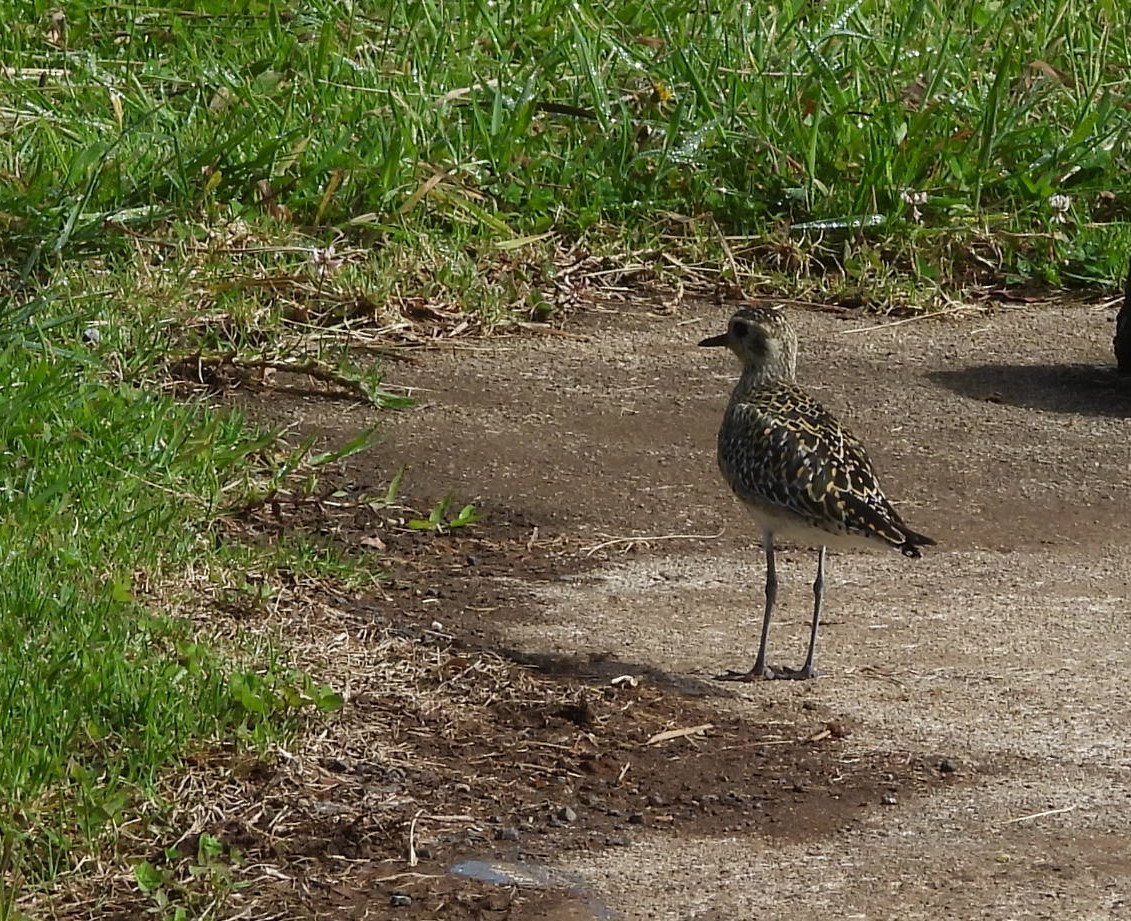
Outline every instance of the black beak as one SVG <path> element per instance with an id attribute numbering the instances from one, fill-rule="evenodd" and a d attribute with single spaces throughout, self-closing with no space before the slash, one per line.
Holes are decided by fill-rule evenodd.
<path id="1" fill-rule="evenodd" d="M 706 338 L 697 343 L 701 347 L 720 347 L 728 345 L 728 335 L 725 333 L 715 336 Z"/>

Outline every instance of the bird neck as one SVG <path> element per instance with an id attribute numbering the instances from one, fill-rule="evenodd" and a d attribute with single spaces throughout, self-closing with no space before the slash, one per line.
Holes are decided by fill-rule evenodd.
<path id="1" fill-rule="evenodd" d="M 736 399 L 742 395 L 758 388 L 777 383 L 793 384 L 795 380 L 795 363 L 784 356 L 775 361 L 748 365 L 744 368 L 734 394 Z"/>

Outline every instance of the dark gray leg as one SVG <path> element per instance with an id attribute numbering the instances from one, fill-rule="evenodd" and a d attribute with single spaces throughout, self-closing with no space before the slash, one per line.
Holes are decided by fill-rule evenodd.
<path id="1" fill-rule="evenodd" d="M 824 569 L 826 554 L 826 548 L 823 544 L 819 550 L 817 575 L 813 585 L 814 597 L 814 609 L 807 655 L 805 663 L 800 670 L 790 670 L 789 677 L 797 679 L 803 679 L 816 678 L 818 674 L 813 665 L 815 647 L 824 591 Z"/>
<path id="2" fill-rule="evenodd" d="M 752 681 L 759 679 L 771 679 L 778 677 L 772 669 L 767 666 L 766 662 L 769 628 L 778 587 L 773 538 L 772 532 L 766 531 L 764 535 L 764 546 L 766 558 L 765 607 L 759 648 L 753 668 L 746 672 L 737 672 L 732 670 L 718 677 L 719 680 Z"/>

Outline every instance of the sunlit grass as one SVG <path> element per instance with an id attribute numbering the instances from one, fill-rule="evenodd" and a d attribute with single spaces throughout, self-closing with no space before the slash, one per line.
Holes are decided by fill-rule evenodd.
<path id="1" fill-rule="evenodd" d="M 195 740 L 229 740 L 255 748 L 281 735 L 284 715 L 299 703 L 293 688 L 305 686 L 265 642 L 235 639 L 216 646 L 209 631 L 160 610 L 172 596 L 152 589 L 192 570 L 202 579 L 234 573 L 239 562 L 217 539 L 219 517 L 287 463 L 271 433 L 258 433 L 240 418 L 112 380 L 82 345 L 77 324 L 42 311 L 6 312 L 0 342 L 0 530 L 4 576 L 0 584 L 0 917 L 5 917 L 14 886 L 49 877 L 72 864 L 90 843 L 102 839 L 151 794 L 160 772 Z M 268 554 L 249 554 L 261 570 L 295 566 L 332 576 L 343 564 L 313 554 L 268 549 Z"/>
<path id="2" fill-rule="evenodd" d="M 900 260 L 900 269 L 949 283 L 973 269 L 1059 281 L 1108 281 L 1118 274 L 1114 223 L 1126 221 L 1131 53 L 1126 5 L 1063 0 L 1058 3 L 744 3 L 709 8 L 663 3 L 426 3 L 347 4 L 199 3 L 180 13 L 163 6 L 70 4 L 63 22 L 43 3 L 10 4 L 0 49 L 7 66 L 6 130 L 0 141 L 0 203 L 14 247 L 11 271 L 107 242 L 107 225 L 149 229 L 185 215 L 228 222 L 234 215 L 270 213 L 281 221 L 388 242 L 423 234 L 500 238 L 551 230 L 572 237 L 608 224 L 634 227 L 638 241 L 655 240 L 671 214 L 713 219 L 728 234 L 755 240 L 785 230 L 821 256 L 807 267 L 855 272 L 852 257 L 864 248 Z M 954 246 L 992 238 L 995 265 L 955 260 Z M 1064 213 L 1049 204 L 1053 195 L 1069 196 Z"/>

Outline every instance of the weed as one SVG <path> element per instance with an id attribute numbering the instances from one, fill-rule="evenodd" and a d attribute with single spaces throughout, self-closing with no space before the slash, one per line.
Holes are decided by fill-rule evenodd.
<path id="1" fill-rule="evenodd" d="M 457 513 L 449 517 L 448 513 L 451 505 L 451 497 L 447 496 L 439 501 L 433 508 L 426 519 L 412 518 L 407 521 L 407 527 L 414 530 L 442 532 L 446 530 L 470 526 L 480 520 L 481 516 L 476 512 L 473 505 L 467 504 L 461 507 Z"/>

